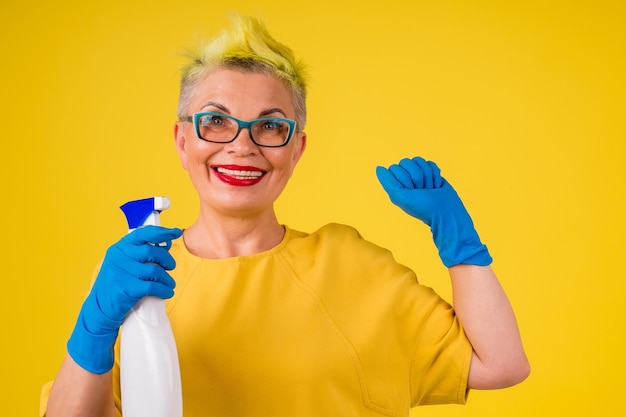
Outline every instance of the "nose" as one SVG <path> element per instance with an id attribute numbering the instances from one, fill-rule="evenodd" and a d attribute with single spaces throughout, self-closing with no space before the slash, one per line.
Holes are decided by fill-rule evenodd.
<path id="1" fill-rule="evenodd" d="M 258 147 L 253 141 L 251 136 L 250 127 L 242 127 L 238 133 L 233 141 L 225 145 L 225 150 L 239 154 L 244 155 L 253 154 L 258 151 Z"/>

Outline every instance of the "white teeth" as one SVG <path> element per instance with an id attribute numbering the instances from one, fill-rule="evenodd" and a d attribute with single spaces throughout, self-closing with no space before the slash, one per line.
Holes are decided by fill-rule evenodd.
<path id="1" fill-rule="evenodd" d="M 220 173 L 231 176 L 239 178 L 257 178 L 263 175 L 263 171 L 256 171 L 238 170 L 234 170 L 218 167 L 215 169 Z"/>

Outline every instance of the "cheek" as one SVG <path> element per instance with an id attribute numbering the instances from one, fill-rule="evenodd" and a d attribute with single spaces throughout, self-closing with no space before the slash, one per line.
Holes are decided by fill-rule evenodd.
<path id="1" fill-rule="evenodd" d="M 206 164 L 209 157 L 217 151 L 214 144 L 200 140 L 190 143 L 187 149 L 187 156 L 188 164 L 201 165 Z"/>
<path id="2" fill-rule="evenodd" d="M 293 152 L 283 152 L 272 150 L 272 151 L 264 154 L 265 159 L 269 162 L 275 172 L 280 173 L 283 177 L 285 175 L 290 176 L 294 166 L 293 159 Z"/>
<path id="3" fill-rule="evenodd" d="M 207 152 L 203 148 L 203 144 L 198 141 L 193 139 L 189 139 L 189 136 L 185 135 L 177 139 L 177 149 L 183 168 L 188 171 L 193 169 L 199 162 Z"/>

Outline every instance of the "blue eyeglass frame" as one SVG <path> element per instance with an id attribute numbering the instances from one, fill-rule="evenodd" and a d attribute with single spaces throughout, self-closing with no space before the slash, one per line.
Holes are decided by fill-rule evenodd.
<path id="1" fill-rule="evenodd" d="M 247 121 L 241 120 L 229 115 L 217 112 L 199 112 L 187 117 L 182 121 L 193 122 L 194 127 L 197 137 L 202 140 L 213 143 L 219 143 L 224 144 L 233 142 L 238 136 L 242 129 L 247 128 L 250 133 L 250 137 L 253 143 L 258 146 L 276 148 L 286 146 L 291 140 L 296 130 L 296 121 L 290 119 L 278 117 L 267 117 L 254 119 Z M 218 142 L 209 140 L 201 137 L 200 133 L 199 122 L 199 118 L 206 115 L 217 116 L 227 118 L 233 120 L 237 123 L 238 127 L 237 131 L 231 140 L 224 142 Z M 289 128 L 289 133 L 284 143 L 277 145 L 266 145 L 258 143 L 254 138 L 251 127 L 255 123 L 261 121 L 271 121 L 276 120 L 286 122 Z"/>

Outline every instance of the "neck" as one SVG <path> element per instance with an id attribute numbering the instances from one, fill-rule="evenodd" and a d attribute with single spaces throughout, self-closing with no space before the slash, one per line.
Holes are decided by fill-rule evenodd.
<path id="1" fill-rule="evenodd" d="M 216 259 L 250 255 L 268 250 L 278 245 L 284 237 L 284 229 L 279 223 L 274 212 L 271 210 L 255 216 L 238 217 L 221 215 L 214 212 L 201 212 L 196 222 L 185 231 L 183 236 L 187 249 L 194 255 L 205 258 Z"/>

